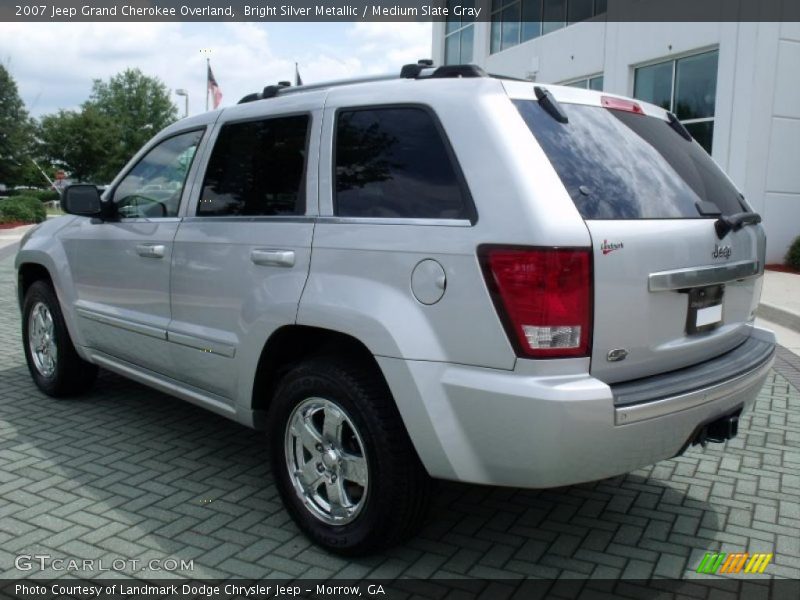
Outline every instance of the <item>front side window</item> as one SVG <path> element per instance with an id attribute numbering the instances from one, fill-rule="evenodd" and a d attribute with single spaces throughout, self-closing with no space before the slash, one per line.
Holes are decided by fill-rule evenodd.
<path id="1" fill-rule="evenodd" d="M 145 218 L 176 217 L 178 213 L 183 188 L 196 151 L 203 134 L 203 130 L 196 130 L 171 137 L 161 142 L 149 151 L 123 179 L 114 192 L 113 201 L 121 218 Z"/>
<path id="2" fill-rule="evenodd" d="M 685 127 L 707 152 L 711 153 L 713 137 L 718 57 L 718 50 L 638 68 L 635 72 L 634 97 L 655 104 L 674 113 Z"/>
<path id="3" fill-rule="evenodd" d="M 335 213 L 340 217 L 465 219 L 470 218 L 470 203 L 460 184 L 453 158 L 431 114 L 424 109 L 416 107 L 387 107 L 340 111 L 337 116 L 335 148 Z"/>
<path id="4" fill-rule="evenodd" d="M 304 178 L 307 155 L 307 143 L 310 120 L 308 114 L 226 124 L 221 129 L 209 161 L 197 210 L 197 216 L 273 216 L 305 214 Z"/>

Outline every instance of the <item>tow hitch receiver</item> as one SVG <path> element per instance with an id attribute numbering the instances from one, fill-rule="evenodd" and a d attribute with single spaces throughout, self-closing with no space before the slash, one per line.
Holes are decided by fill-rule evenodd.
<path id="1" fill-rule="evenodd" d="M 700 444 L 704 447 L 709 443 L 722 443 L 737 436 L 738 431 L 739 413 L 726 416 L 709 423 L 701 427 L 693 443 L 694 445 Z"/>

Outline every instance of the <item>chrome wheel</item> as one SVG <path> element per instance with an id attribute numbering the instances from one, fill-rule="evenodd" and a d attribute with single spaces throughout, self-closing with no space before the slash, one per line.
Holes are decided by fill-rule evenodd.
<path id="1" fill-rule="evenodd" d="M 367 460 L 363 442 L 351 419 L 339 405 L 327 399 L 312 397 L 300 402 L 288 419 L 285 436 L 285 454 L 289 477 L 298 496 L 311 513 L 326 524 L 335 525 L 344 525 L 353 521 L 365 505 L 369 483 Z"/>
<path id="2" fill-rule="evenodd" d="M 36 302 L 29 314 L 28 321 L 28 343 L 33 363 L 38 372 L 44 377 L 49 378 L 54 375 L 58 357 L 53 316 L 47 305 L 42 302 Z"/>

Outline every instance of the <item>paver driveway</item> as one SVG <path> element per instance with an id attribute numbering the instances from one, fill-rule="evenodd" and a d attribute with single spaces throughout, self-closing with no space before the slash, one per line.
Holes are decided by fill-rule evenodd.
<path id="1" fill-rule="evenodd" d="M 774 553 L 764 576 L 800 578 L 800 394 L 781 374 L 771 374 L 752 415 L 742 420 L 739 437 L 726 445 L 691 449 L 684 456 L 620 477 L 567 488 L 537 491 L 442 484 L 424 532 L 405 545 L 366 559 L 346 560 L 326 554 L 308 543 L 283 510 L 270 473 L 260 435 L 193 406 L 109 374 L 102 374 L 94 392 L 82 398 L 58 401 L 43 396 L 33 386 L 23 361 L 12 259 L 0 260 L 0 577 L 60 575 L 64 572 L 17 571 L 13 565 L 17 555 L 48 554 L 56 558 L 121 560 L 193 560 L 194 570 L 174 573 L 194 577 L 435 577 L 460 576 L 495 578 L 588 576 L 605 578 L 690 577 L 706 551 Z M 790 358 L 779 362 L 797 383 L 800 371 Z M 163 577 L 165 573 L 135 572 L 134 576 Z"/>

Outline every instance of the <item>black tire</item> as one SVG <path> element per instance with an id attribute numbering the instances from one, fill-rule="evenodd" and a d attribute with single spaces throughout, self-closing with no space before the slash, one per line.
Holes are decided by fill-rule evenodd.
<path id="1" fill-rule="evenodd" d="M 282 379 L 271 404 L 268 429 L 273 473 L 283 501 L 294 520 L 312 541 L 335 553 L 350 556 L 367 554 L 393 545 L 414 535 L 423 523 L 430 501 L 432 482 L 417 456 L 389 390 L 380 374 L 375 372 L 375 367 L 342 359 L 313 358 L 297 366 Z M 356 429 L 364 448 L 369 477 L 363 505 L 353 520 L 345 524 L 329 524 L 320 519 L 304 503 L 290 478 L 286 445 L 287 428 L 296 408 L 313 397 L 332 402 L 343 410 Z"/>
<path id="2" fill-rule="evenodd" d="M 27 366 L 37 387 L 47 395 L 60 398 L 79 394 L 88 390 L 93 386 L 97 375 L 97 367 L 81 358 L 77 353 L 69 335 L 55 291 L 48 282 L 41 280 L 33 283 L 25 294 L 22 313 L 22 338 Z M 29 329 L 32 310 L 40 304 L 44 304 L 52 317 L 53 327 L 53 338 L 57 352 L 53 372 L 48 374 L 42 372 L 35 363 L 29 340 Z"/>

